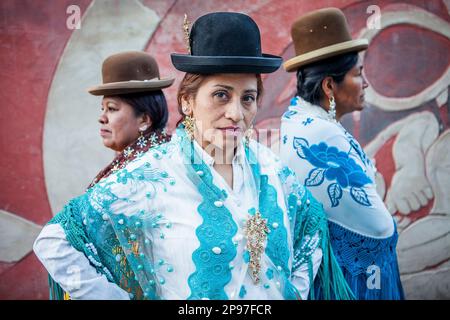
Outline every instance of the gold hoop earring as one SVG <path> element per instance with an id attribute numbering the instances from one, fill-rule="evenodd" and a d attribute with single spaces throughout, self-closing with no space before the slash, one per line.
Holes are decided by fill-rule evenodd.
<path id="1" fill-rule="evenodd" d="M 195 125 L 195 121 L 193 117 L 189 115 L 186 115 L 183 120 L 182 122 L 185 128 L 185 130 L 190 140 L 193 140 L 194 138 Z"/>

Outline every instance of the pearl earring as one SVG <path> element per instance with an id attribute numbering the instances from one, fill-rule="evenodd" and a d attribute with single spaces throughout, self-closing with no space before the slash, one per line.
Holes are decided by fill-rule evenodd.
<path id="1" fill-rule="evenodd" d="M 329 109 L 328 114 L 330 119 L 336 121 L 336 105 L 334 96 L 331 96 L 329 99 Z"/>

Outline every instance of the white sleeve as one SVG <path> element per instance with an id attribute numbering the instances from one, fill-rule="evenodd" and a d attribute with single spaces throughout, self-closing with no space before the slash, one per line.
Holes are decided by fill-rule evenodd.
<path id="1" fill-rule="evenodd" d="M 309 277 L 309 267 L 307 262 L 303 262 L 293 273 L 292 276 L 292 283 L 296 288 L 299 292 L 302 300 L 307 300 L 311 285 Z M 322 249 L 318 246 L 312 255 L 311 254 L 313 269 L 313 279 L 315 279 L 322 260 Z"/>
<path id="2" fill-rule="evenodd" d="M 90 263 L 86 256 L 81 252 L 77 250 L 68 242 L 64 231 L 59 224 L 51 224 L 44 227 L 34 243 L 33 248 L 35 254 L 47 270 L 51 277 L 70 295 L 71 299 L 98 300 L 130 300 L 128 293 L 117 285 L 108 281 L 106 277 L 98 272 Z"/>

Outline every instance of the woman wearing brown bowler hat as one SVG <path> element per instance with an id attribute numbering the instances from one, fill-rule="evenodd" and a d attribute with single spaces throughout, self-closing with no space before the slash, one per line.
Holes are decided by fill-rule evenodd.
<path id="1" fill-rule="evenodd" d="M 110 237 L 109 242 L 96 249 L 90 239 L 96 234 L 89 234 L 87 227 L 94 223 L 86 218 L 88 214 L 87 198 L 90 191 L 96 184 L 141 156 L 152 147 L 169 139 L 165 132 L 165 128 L 168 118 L 168 110 L 166 100 L 162 89 L 170 86 L 175 79 L 161 79 L 157 63 L 152 56 L 144 52 L 132 51 L 114 54 L 105 59 L 102 66 L 103 83 L 88 90 L 92 95 L 103 96 L 99 121 L 100 125 L 100 133 L 104 146 L 117 152 L 117 157 L 98 174 L 88 187 L 87 193 L 74 199 L 44 227 L 34 244 L 34 251 L 49 273 L 50 299 L 81 299 L 128 299 L 130 294 L 126 291 L 129 274 L 125 268 L 110 268 L 120 250 L 117 238 Z M 106 192 L 101 197 L 109 197 Z M 97 231 L 105 232 L 104 228 Z"/>
<path id="2" fill-rule="evenodd" d="M 396 246 L 398 237 L 394 221 L 376 190 L 374 173 L 376 169 L 359 144 L 344 128 L 339 121 L 344 114 L 364 109 L 364 89 L 368 86 L 362 74 L 363 67 L 358 52 L 369 47 L 366 39 L 352 40 L 344 14 L 337 8 L 326 8 L 309 13 L 299 18 L 292 26 L 292 36 L 295 47 L 296 56 L 283 64 L 287 72 L 297 72 L 297 95 L 291 100 L 291 104 L 282 118 L 281 133 L 282 141 L 280 153 L 283 161 L 293 169 L 315 197 L 322 202 L 327 215 L 333 251 L 343 271 L 347 281 L 357 299 L 403 299 L 403 293 L 396 256 Z M 316 288 L 317 296 L 322 297 L 321 288 Z"/>

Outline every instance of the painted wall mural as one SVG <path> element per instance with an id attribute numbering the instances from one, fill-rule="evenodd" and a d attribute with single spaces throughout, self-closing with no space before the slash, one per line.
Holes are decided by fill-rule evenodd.
<path id="1" fill-rule="evenodd" d="M 80 194 L 99 170 L 112 158 L 113 154 L 102 146 L 98 131 L 97 119 L 100 113 L 100 98 L 88 95 L 86 88 L 101 82 L 101 63 L 106 56 L 122 50 L 144 50 L 157 57 L 163 75 L 174 75 L 177 79 L 175 85 L 165 91 L 171 112 L 168 127 L 172 130 L 177 120 L 176 91 L 182 75 L 171 66 L 170 52 L 185 52 L 182 28 L 183 17 L 186 12 L 191 22 L 209 11 L 239 11 L 251 15 L 261 28 L 263 51 L 289 58 L 295 54 L 290 38 L 290 25 L 301 14 L 321 7 L 336 6 L 343 10 L 350 24 L 353 37 L 370 38 L 370 46 L 363 56 L 366 77 L 370 85 L 366 93 L 367 106 L 364 111 L 343 117 L 343 124 L 361 142 L 369 156 L 374 158 L 378 169 L 377 178 L 378 190 L 397 222 L 400 233 L 398 253 L 403 285 L 408 299 L 450 299 L 450 103 L 448 95 L 450 84 L 450 0 L 374 0 L 370 1 L 338 0 L 301 1 L 297 0 L 205 1 L 179 0 L 61 0 L 1 0 L 0 5 L 0 51 L 1 79 L 0 147 L 2 152 L 0 164 L 0 299 L 48 299 L 46 272 L 32 252 L 32 244 L 41 228 L 70 198 Z M 257 118 L 257 128 L 262 132 L 270 132 L 264 142 L 277 152 L 279 119 L 295 92 L 295 77 L 280 70 L 264 78 L 265 93 Z M 70 28 L 78 12 L 68 9 L 72 4 L 78 8 L 81 20 L 78 29 Z M 380 19 L 375 19 L 377 10 L 381 13 Z"/>

